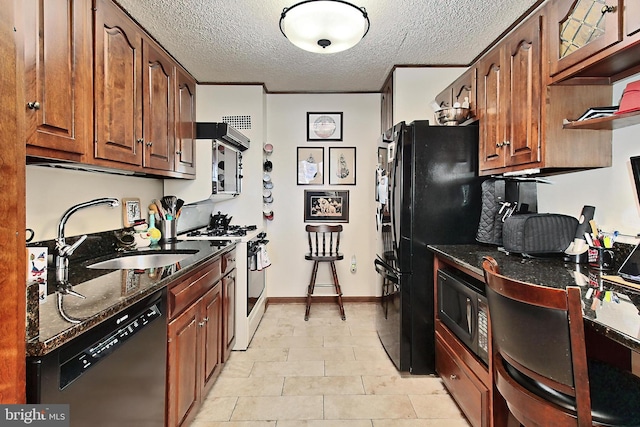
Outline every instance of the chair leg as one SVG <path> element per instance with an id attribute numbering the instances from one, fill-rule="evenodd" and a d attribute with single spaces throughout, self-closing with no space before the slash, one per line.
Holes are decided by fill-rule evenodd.
<path id="1" fill-rule="evenodd" d="M 342 298 L 342 294 L 338 278 L 336 269 L 335 264 L 332 260 L 330 263 L 333 280 L 336 292 L 337 293 L 338 303 L 341 315 L 342 320 L 346 320 L 346 319 Z"/>
<path id="2" fill-rule="evenodd" d="M 318 261 L 314 261 L 310 282 L 308 286 L 305 316 L 304 321 L 308 321 L 309 317 L 311 302 L 312 295 L 314 291 L 315 283 L 317 274 L 318 266 Z"/>

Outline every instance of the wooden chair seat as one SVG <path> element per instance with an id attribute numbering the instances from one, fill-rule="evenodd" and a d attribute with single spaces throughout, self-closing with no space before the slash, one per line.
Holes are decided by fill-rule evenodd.
<path id="1" fill-rule="evenodd" d="M 342 225 L 307 225 L 305 229 L 308 235 L 309 252 L 305 255 L 305 259 L 315 262 L 313 264 L 311 276 L 307 291 L 305 317 L 306 322 L 309 318 L 311 304 L 316 286 L 320 287 L 333 286 L 335 290 L 335 298 L 336 296 L 342 320 L 346 319 L 342 298 L 342 294 L 336 269 L 335 262 L 344 259 L 344 255 L 339 252 L 340 238 L 340 234 L 343 228 Z M 316 284 L 317 272 L 320 263 L 328 263 L 331 271 L 333 283 L 329 284 Z"/>

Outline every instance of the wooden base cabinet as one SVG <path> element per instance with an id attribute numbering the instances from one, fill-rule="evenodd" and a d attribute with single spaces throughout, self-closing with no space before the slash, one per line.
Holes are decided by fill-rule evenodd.
<path id="1" fill-rule="evenodd" d="M 473 368 L 465 364 L 465 359 L 473 358 L 470 352 L 463 347 L 441 323 L 437 321 L 436 336 L 436 369 L 447 389 L 467 418 L 473 427 L 487 427 L 491 425 L 490 396 L 490 384 L 483 383 L 474 372 Z"/>
<path id="2" fill-rule="evenodd" d="M 223 285 L 221 279 L 221 260 L 219 259 L 204 267 L 198 272 L 179 283 L 169 288 L 168 360 L 167 412 L 167 427 L 186 426 L 193 420 L 204 398 L 220 372 L 222 365 L 223 337 Z"/>

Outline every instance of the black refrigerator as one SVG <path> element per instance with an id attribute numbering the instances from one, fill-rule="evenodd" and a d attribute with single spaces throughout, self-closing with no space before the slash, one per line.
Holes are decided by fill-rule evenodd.
<path id="1" fill-rule="evenodd" d="M 381 304 L 376 316 L 377 333 L 388 355 L 399 370 L 417 374 L 435 374 L 434 285 L 434 255 L 426 246 L 430 244 L 461 244 L 474 243 L 480 216 L 482 178 L 478 177 L 478 127 L 474 125 L 466 126 L 430 126 L 427 120 L 409 123 L 401 122 L 385 133 L 379 151 L 380 166 L 376 175 L 378 207 L 376 221 L 381 243 L 374 264 L 382 286 Z"/>

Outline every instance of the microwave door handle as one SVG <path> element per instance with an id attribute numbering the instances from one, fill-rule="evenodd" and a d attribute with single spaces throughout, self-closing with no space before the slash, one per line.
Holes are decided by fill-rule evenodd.
<path id="1" fill-rule="evenodd" d="M 472 323 L 473 315 L 473 306 L 470 298 L 468 296 L 466 299 L 466 307 L 467 323 L 470 335 L 473 336 L 473 321 Z"/>

